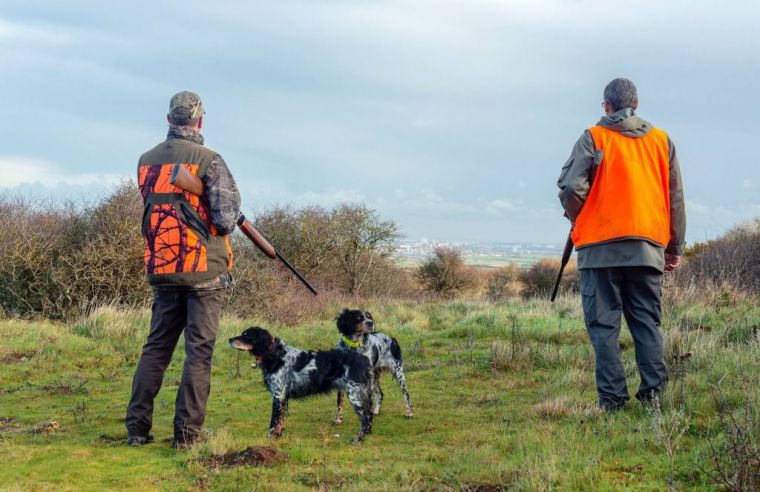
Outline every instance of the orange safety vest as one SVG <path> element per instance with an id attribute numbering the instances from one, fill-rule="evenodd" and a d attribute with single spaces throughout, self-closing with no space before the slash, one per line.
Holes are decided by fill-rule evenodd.
<path id="1" fill-rule="evenodd" d="M 214 279 L 232 268 L 232 252 L 228 236 L 219 235 L 210 220 L 208 206 L 204 199 L 171 185 L 170 177 L 173 166 L 177 161 L 194 175 L 203 177 L 214 154 L 201 146 L 184 140 L 169 140 L 143 155 L 138 166 L 138 183 L 145 207 L 142 232 L 145 239 L 145 250 L 144 259 L 149 282 L 153 285 L 193 285 Z"/>
<path id="2" fill-rule="evenodd" d="M 669 149 L 667 134 L 661 130 L 654 128 L 643 137 L 633 138 L 602 126 L 596 126 L 589 129 L 596 150 L 602 151 L 602 160 L 595 173 L 589 194 L 574 224 L 572 239 L 577 249 L 622 238 L 639 238 L 649 240 L 666 248 L 670 240 Z"/>

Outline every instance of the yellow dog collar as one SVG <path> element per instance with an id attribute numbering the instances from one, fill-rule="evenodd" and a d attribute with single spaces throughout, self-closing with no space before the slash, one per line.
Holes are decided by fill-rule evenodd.
<path id="1" fill-rule="evenodd" d="M 350 339 L 345 336 L 342 336 L 342 340 L 348 347 L 353 348 L 357 348 L 362 346 L 363 345 L 363 341 L 354 341 Z"/>

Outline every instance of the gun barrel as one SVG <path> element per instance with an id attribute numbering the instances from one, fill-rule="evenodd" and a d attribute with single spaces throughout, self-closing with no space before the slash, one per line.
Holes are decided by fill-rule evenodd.
<path id="1" fill-rule="evenodd" d="M 294 267 L 278 252 L 276 252 L 276 257 L 297 277 L 315 296 L 319 294 L 314 287 L 304 278 L 298 270 Z"/>
<path id="2" fill-rule="evenodd" d="M 559 288 L 561 280 L 564 270 L 566 266 L 569 261 L 574 245 L 572 241 L 572 235 L 571 232 L 568 236 L 563 252 L 560 268 L 554 287 L 553 291 L 551 295 L 551 302 L 555 301 Z"/>
<path id="3" fill-rule="evenodd" d="M 268 257 L 274 259 L 277 257 L 277 252 L 273 245 L 248 221 L 243 214 L 240 214 L 237 223 L 240 230 Z"/>
<path id="4" fill-rule="evenodd" d="M 237 222 L 238 228 L 268 257 L 272 259 L 278 259 L 316 296 L 317 292 L 314 288 L 275 248 L 257 228 L 240 212 Z M 189 171 L 179 163 L 175 163 L 170 178 L 170 183 L 175 186 L 183 190 L 199 196 L 204 196 L 204 185 L 201 179 Z"/>

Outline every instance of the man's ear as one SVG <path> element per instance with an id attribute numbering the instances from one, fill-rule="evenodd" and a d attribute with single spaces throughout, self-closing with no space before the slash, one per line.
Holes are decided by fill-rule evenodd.
<path id="1" fill-rule="evenodd" d="M 171 121 L 170 115 L 171 114 L 167 113 L 166 118 L 167 119 L 167 123 L 171 125 L 172 124 Z"/>
<path id="2" fill-rule="evenodd" d="M 199 118 L 197 126 L 198 130 L 200 131 L 202 127 L 203 122 L 203 118 L 202 114 Z"/>

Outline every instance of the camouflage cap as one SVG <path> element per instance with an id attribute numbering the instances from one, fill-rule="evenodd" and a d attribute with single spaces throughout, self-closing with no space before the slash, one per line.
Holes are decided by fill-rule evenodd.
<path id="1" fill-rule="evenodd" d="M 183 91 L 174 95 L 170 101 L 169 112 L 169 116 L 173 124 L 182 125 L 186 125 L 196 122 L 204 113 L 203 105 L 199 95 L 189 91 Z"/>

